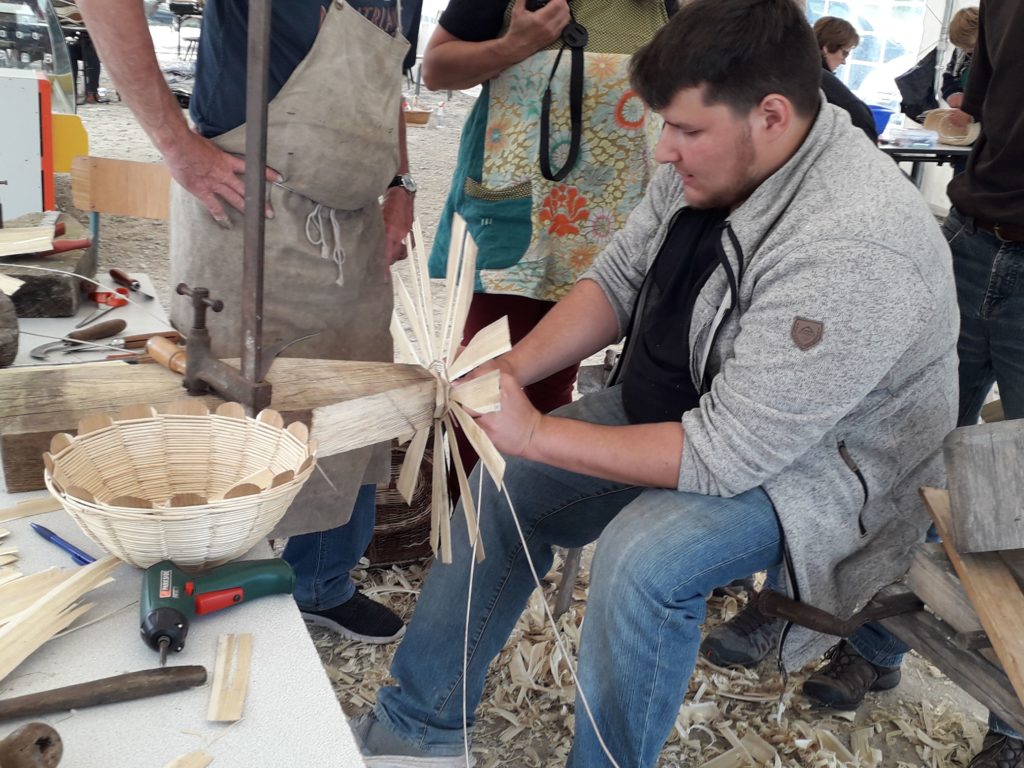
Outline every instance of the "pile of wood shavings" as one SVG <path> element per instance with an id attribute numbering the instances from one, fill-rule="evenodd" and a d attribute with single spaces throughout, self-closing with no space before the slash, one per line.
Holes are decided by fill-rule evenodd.
<path id="1" fill-rule="evenodd" d="M 981 743 L 985 724 L 959 713 L 949 701 L 895 702 L 883 708 L 867 706 L 856 718 L 813 709 L 798 691 L 814 666 L 790 676 L 784 692 L 775 665 L 767 663 L 757 670 L 724 669 L 701 660 L 691 679 L 689 691 L 658 764 L 663 768 L 693 767 L 770 766 L 780 768 L 878 768 L 964 768 Z M 571 744 L 575 695 L 569 663 L 557 646 L 542 607 L 540 594 L 535 592 L 507 644 L 491 668 L 472 737 L 472 750 L 480 767 L 516 766 L 546 768 L 564 765 Z M 325 629 L 311 628 L 312 637 L 345 712 L 352 717 L 372 707 L 378 687 L 393 682 L 387 673 L 396 645 L 376 646 L 343 640 Z M 409 620 L 428 565 L 357 571 L 354 576 L 363 592 Z M 584 613 L 588 571 L 583 568 L 574 591 L 572 608 L 557 622 L 565 648 L 575 660 Z M 744 596 L 727 595 L 709 600 L 707 629 L 734 616 L 743 606 Z M 555 570 L 543 580 L 549 605 L 560 574 L 561 562 L 557 557 Z M 452 627 L 453 637 L 461 637 L 461 627 Z"/>

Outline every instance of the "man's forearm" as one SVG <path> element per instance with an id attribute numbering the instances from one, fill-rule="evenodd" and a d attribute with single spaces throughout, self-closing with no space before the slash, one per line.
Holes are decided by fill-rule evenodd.
<path id="1" fill-rule="evenodd" d="M 677 488 L 684 441 L 683 427 L 679 422 L 622 426 L 604 426 L 577 420 L 543 415 L 535 428 L 524 457 L 528 459 L 587 475 L 635 485 L 659 488 Z"/>
<path id="2" fill-rule="evenodd" d="M 619 340 L 618 320 L 601 287 L 593 280 L 582 280 L 575 285 L 568 294 L 552 308 L 531 332 L 502 358 L 521 386 L 529 385 L 582 360 Z"/>
<path id="3" fill-rule="evenodd" d="M 158 150 L 163 154 L 189 128 L 180 107 L 167 85 L 157 62 L 142 3 L 137 0 L 79 0 L 78 4 L 90 34 L 118 91 Z"/>

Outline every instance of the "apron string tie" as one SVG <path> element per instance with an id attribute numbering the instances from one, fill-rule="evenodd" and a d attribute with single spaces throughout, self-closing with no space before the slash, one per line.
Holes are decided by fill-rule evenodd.
<path id="1" fill-rule="evenodd" d="M 335 282 L 339 287 L 344 285 L 343 265 L 347 257 L 341 244 L 341 232 L 335 209 L 317 203 L 306 219 L 305 232 L 308 241 L 315 246 L 320 246 L 322 259 L 334 261 L 338 268 L 338 275 Z M 324 226 L 329 222 L 330 232 Z M 326 214 L 327 222 L 323 221 Z"/>

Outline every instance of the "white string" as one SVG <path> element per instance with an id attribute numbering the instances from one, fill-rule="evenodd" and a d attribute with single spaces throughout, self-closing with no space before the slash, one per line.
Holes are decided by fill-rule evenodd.
<path id="1" fill-rule="evenodd" d="M 469 630 L 472 591 L 476 561 L 477 548 L 481 533 L 481 513 L 480 502 L 482 498 L 482 492 L 484 471 L 478 471 L 477 516 L 475 536 L 473 536 L 468 586 L 464 632 L 464 647 L 462 685 L 462 721 L 464 741 L 464 752 L 466 764 L 466 768 L 471 768 L 467 719 L 468 715 L 467 690 Z M 469 527 L 467 523 L 467 533 L 469 533 Z"/>
<path id="2" fill-rule="evenodd" d="M 340 234 L 340 225 L 337 218 L 335 209 L 317 203 L 306 219 L 305 232 L 307 239 L 311 245 L 320 246 L 321 258 L 332 261 L 338 268 L 338 275 L 335 282 L 339 287 L 344 285 L 343 265 L 346 259 L 346 255 L 341 243 Z M 330 226 L 331 243 L 328 242 L 328 237 L 323 220 L 324 211 L 328 212 L 328 219 Z"/>
<path id="3" fill-rule="evenodd" d="M 548 621 L 554 630 L 554 638 L 557 645 L 566 660 L 580 700 L 600 745 L 606 757 L 614 768 L 620 768 L 607 746 L 599 730 L 571 659 L 572 658 L 564 644 L 557 625 L 545 599 L 541 599 L 541 603 Z M 536 586 L 543 598 L 543 589 L 533 561 L 515 509 L 506 487 L 503 484 L 501 489 L 508 504 L 512 519 L 515 524 L 523 549 L 528 564 Z"/>
<path id="4" fill-rule="evenodd" d="M 79 278 L 105 290 L 116 293 L 117 286 L 109 286 L 100 282 L 94 278 L 64 270 L 41 267 L 18 263 L 4 264 L 4 266 L 20 269 L 22 268 L 71 276 Z M 166 319 L 146 310 L 144 303 L 136 301 L 128 296 L 117 294 L 129 303 L 140 308 L 149 316 L 157 320 L 162 324 L 167 323 Z"/>

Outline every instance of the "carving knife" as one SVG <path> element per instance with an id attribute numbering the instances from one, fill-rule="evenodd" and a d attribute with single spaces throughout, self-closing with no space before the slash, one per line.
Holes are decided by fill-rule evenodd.
<path id="1" fill-rule="evenodd" d="M 116 268 L 109 271 L 110 276 L 114 282 L 121 286 L 129 288 L 132 292 L 137 293 L 147 300 L 153 300 L 153 296 L 141 290 L 141 286 L 139 281 L 133 278 L 126 272 Z"/>

